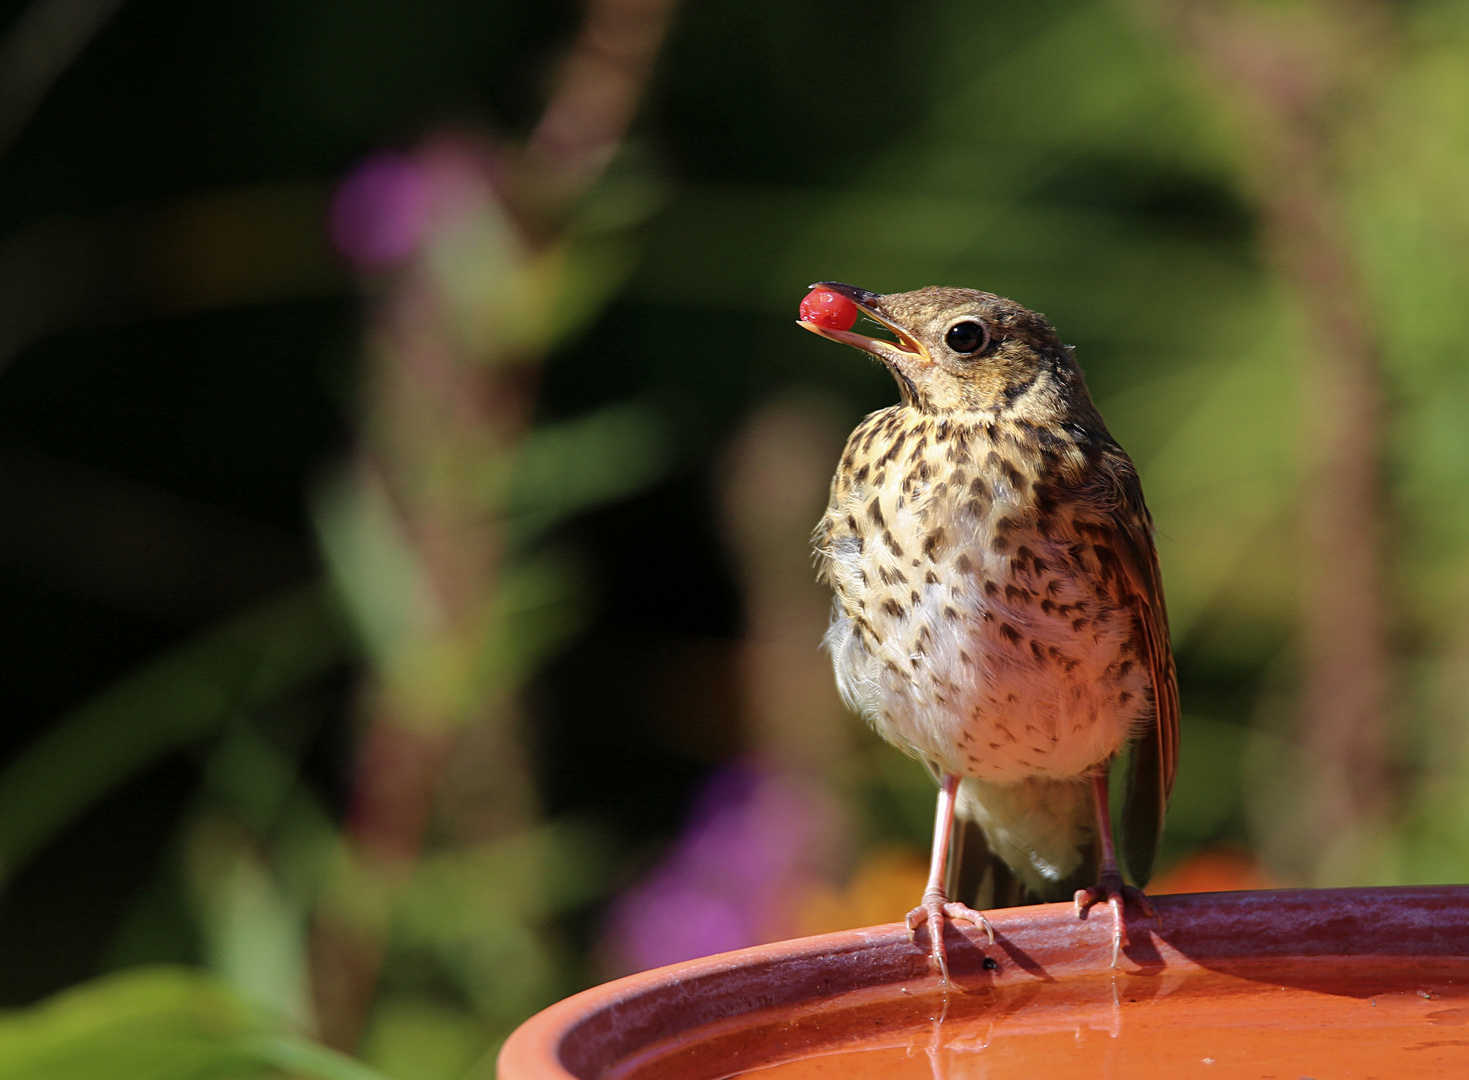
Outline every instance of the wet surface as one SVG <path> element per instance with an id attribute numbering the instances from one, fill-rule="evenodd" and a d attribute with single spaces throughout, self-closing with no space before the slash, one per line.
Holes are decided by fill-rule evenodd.
<path id="1" fill-rule="evenodd" d="M 619 1080 L 748 1076 L 769 1080 L 895 1080 L 1122 1077 L 1278 1078 L 1282 1080 L 1469 1076 L 1469 974 L 1462 960 L 1432 958 L 1317 958 L 1288 965 L 1241 963 L 1224 970 L 1194 969 L 1176 973 L 1096 975 L 1008 987 L 991 982 L 959 987 L 948 995 L 947 1016 L 934 979 L 878 995 L 848 994 L 798 1011 L 784 1010 L 765 1021 L 748 1014 L 735 1025 L 713 1025 L 647 1049 L 608 1075 Z"/>
<path id="2" fill-rule="evenodd" d="M 769 1080 L 941 1080 L 1160 1078 L 1182 1077 L 1341 1080 L 1469 1077 L 1469 886 L 1224 893 L 1154 898 L 1155 917 L 1129 917 L 1129 943 L 1112 969 L 1108 918 L 1079 918 L 1070 903 L 989 912 L 996 939 L 946 923 L 946 946 L 955 983 L 946 996 L 929 964 L 928 942 L 896 924 L 767 945 L 641 973 L 570 997 L 530 1019 L 507 1040 L 499 1059 L 499 1080 L 716 1080 L 743 1075 Z"/>

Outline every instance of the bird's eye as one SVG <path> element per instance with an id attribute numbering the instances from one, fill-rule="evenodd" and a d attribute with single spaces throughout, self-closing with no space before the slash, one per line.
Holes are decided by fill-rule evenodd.
<path id="1" fill-rule="evenodd" d="M 988 342 L 988 334 L 984 326 L 978 322 L 965 320 L 956 324 L 947 331 L 945 341 L 949 348 L 962 355 L 972 355 L 982 350 Z"/>

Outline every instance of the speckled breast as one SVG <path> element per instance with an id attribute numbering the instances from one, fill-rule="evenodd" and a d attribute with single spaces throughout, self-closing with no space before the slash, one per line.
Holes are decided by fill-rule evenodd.
<path id="1" fill-rule="evenodd" d="M 1078 497 L 1089 464 L 1084 449 L 1061 438 L 1039 442 L 1023 427 L 978 416 L 965 420 L 927 416 L 903 405 L 872 414 L 853 432 L 833 484 L 831 502 L 815 537 L 824 577 L 835 590 L 836 604 L 827 639 L 842 694 L 884 737 L 947 771 L 1003 783 L 1034 777 L 1077 778 L 1116 754 L 1134 727 L 1152 715 L 1151 691 L 1134 614 L 1117 598 L 1104 565 L 1107 515 Z"/>

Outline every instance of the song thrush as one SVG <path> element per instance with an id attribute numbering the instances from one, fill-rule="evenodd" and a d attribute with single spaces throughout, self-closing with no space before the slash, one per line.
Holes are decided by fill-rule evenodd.
<path id="1" fill-rule="evenodd" d="M 830 281 L 812 287 L 845 297 L 898 339 L 891 342 L 841 328 L 852 316 L 800 322 L 806 329 L 869 353 L 887 366 L 897 383 L 902 403 L 867 416 L 850 436 L 832 483 L 829 506 L 814 536 L 821 576 L 836 592 L 827 638 L 841 694 L 889 741 L 926 762 L 940 784 L 929 881 L 921 905 L 908 915 L 909 928 L 928 924 L 933 959 L 947 981 L 943 919 L 965 919 L 993 934 L 982 914 L 950 896 L 984 905 L 1058 900 L 1073 892 L 1079 915 L 1105 900 L 1113 914 L 1112 963 L 1125 941 L 1124 900 L 1147 901 L 1122 879 L 1114 852 L 1107 788 L 1109 766 L 1127 748 L 1130 754 L 1120 830 L 1128 871 L 1140 888 L 1150 874 L 1175 773 L 1178 744 L 1177 690 L 1151 522 L 1134 467 L 1095 409 L 1078 365 L 1045 318 L 993 293 L 938 286 L 885 296 Z M 963 842 L 954 831 L 955 816 L 977 826 Z M 957 893 L 961 863 L 977 895 Z"/>

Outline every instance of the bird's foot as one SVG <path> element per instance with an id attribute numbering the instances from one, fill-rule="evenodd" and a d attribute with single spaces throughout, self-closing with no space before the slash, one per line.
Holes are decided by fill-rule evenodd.
<path id="1" fill-rule="evenodd" d="M 930 892 L 925 894 L 922 904 L 908 913 L 905 920 L 908 929 L 915 937 L 918 926 L 926 925 L 929 933 L 931 958 L 938 969 L 945 985 L 950 984 L 943 930 L 945 918 L 969 922 L 986 933 L 990 944 L 994 943 L 995 937 L 992 925 L 983 914 L 961 903 L 948 901 L 941 892 Z"/>
<path id="2" fill-rule="evenodd" d="M 1116 870 L 1109 872 L 1104 870 L 1098 883 L 1090 887 L 1077 890 L 1074 899 L 1078 917 L 1085 918 L 1089 908 L 1096 904 L 1105 902 L 1111 910 L 1113 918 L 1111 968 L 1117 968 L 1121 950 L 1128 941 L 1125 919 L 1125 905 L 1129 900 L 1135 903 L 1145 915 L 1156 920 L 1157 914 L 1150 901 L 1142 890 L 1124 883 Z"/>

